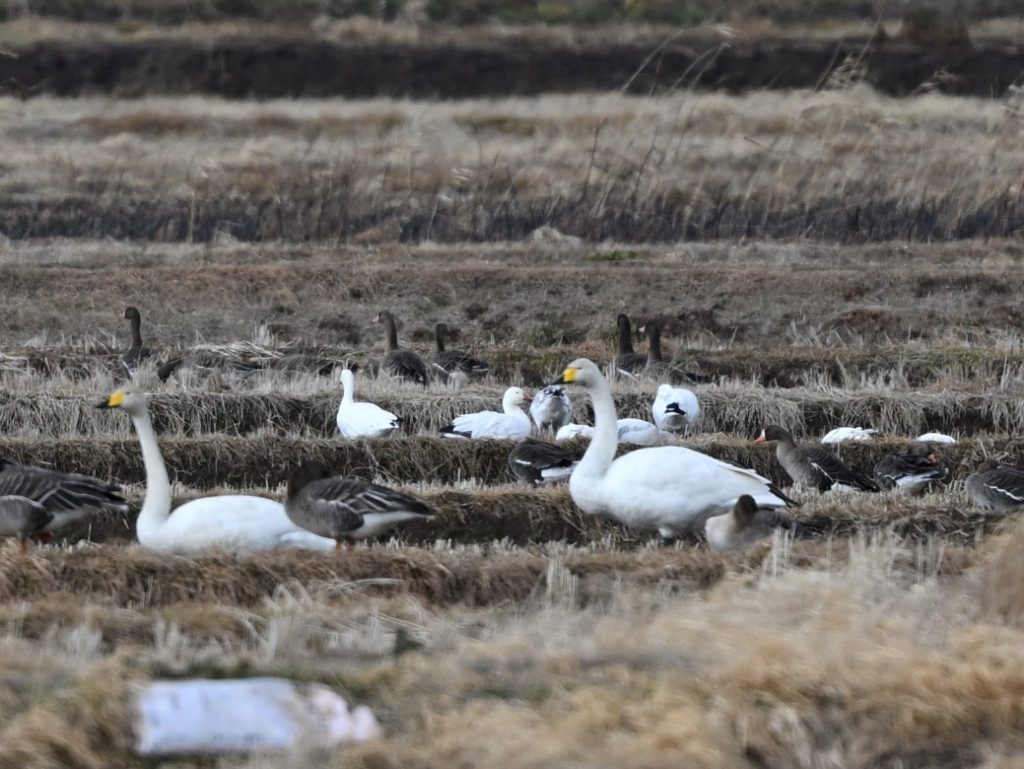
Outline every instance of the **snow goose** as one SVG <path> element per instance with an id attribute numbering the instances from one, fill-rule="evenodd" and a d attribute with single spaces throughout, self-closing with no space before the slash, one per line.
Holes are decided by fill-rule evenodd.
<path id="1" fill-rule="evenodd" d="M 875 429 L 859 427 L 839 427 L 831 430 L 822 437 L 820 442 L 824 444 L 836 444 L 848 441 L 864 441 L 871 440 L 876 431 Z"/>
<path id="2" fill-rule="evenodd" d="M 699 403 L 696 395 L 690 390 L 683 388 L 675 388 L 668 384 L 661 384 L 658 388 L 652 407 L 652 413 L 655 423 L 659 429 L 675 433 L 687 434 L 695 425 L 700 415 Z"/>
<path id="3" fill-rule="evenodd" d="M 561 441 L 579 439 L 589 440 L 593 437 L 594 429 L 592 426 L 573 423 L 569 423 L 558 429 L 555 437 L 556 441 Z"/>
<path id="4" fill-rule="evenodd" d="M 358 402 L 354 401 L 355 391 L 355 374 L 347 368 L 341 372 L 341 380 L 344 392 L 337 413 L 336 421 L 340 434 L 345 438 L 368 437 L 384 437 L 390 435 L 400 428 L 401 419 L 392 413 L 370 402 Z"/>
<path id="5" fill-rule="evenodd" d="M 632 343 L 632 334 L 630 320 L 626 314 L 619 314 L 617 318 L 618 338 L 618 350 L 613 359 L 612 369 L 616 374 L 632 377 L 642 372 L 647 364 L 647 356 L 635 352 Z"/>
<path id="6" fill-rule="evenodd" d="M 975 505 L 988 512 L 1006 512 L 1019 509 L 1024 503 L 1024 469 L 1005 464 L 990 459 L 985 461 L 973 475 L 969 476 L 966 482 L 967 495 Z"/>
<path id="7" fill-rule="evenodd" d="M 285 510 L 292 523 L 334 542 L 336 548 L 341 548 L 343 542 L 379 536 L 394 526 L 406 521 L 430 519 L 434 514 L 430 508 L 415 498 L 383 486 L 353 478 L 332 477 L 322 465 L 312 462 L 304 462 L 297 467 L 289 479 L 286 495 Z"/>
<path id="8" fill-rule="evenodd" d="M 526 438 L 515 446 L 509 456 L 508 464 L 513 474 L 521 481 L 534 485 L 540 485 L 568 480 L 577 461 L 575 456 L 556 445 L 531 438 Z"/>
<path id="9" fill-rule="evenodd" d="M 946 445 L 956 444 L 956 439 L 951 436 L 937 432 L 928 432 L 919 436 L 914 440 L 917 442 L 923 442 L 939 444 L 948 444 Z"/>
<path id="10" fill-rule="evenodd" d="M 576 359 L 566 368 L 557 384 L 575 384 L 586 388 L 592 401 L 595 414 L 594 437 L 570 478 L 569 489 L 574 503 L 586 513 L 610 517 L 630 527 L 658 532 L 665 541 L 685 532 L 700 530 L 707 518 L 730 510 L 741 495 L 750 494 L 761 507 L 784 507 L 792 502 L 767 480 L 752 470 L 741 468 L 681 446 L 668 446 L 639 449 L 615 458 L 618 442 L 615 406 L 607 382 L 594 363 L 587 359 Z"/>
<path id="11" fill-rule="evenodd" d="M 20 498 L 41 506 L 52 516 L 45 525 L 43 531 L 53 532 L 93 512 L 108 511 L 124 513 L 128 512 L 128 505 L 120 494 L 119 487 L 89 476 L 16 463 L 0 457 L 0 498 Z"/>
<path id="12" fill-rule="evenodd" d="M 657 425 L 645 420 L 633 418 L 624 418 L 616 420 L 618 443 L 642 446 L 655 446 L 660 440 L 662 435 Z"/>
<path id="13" fill-rule="evenodd" d="M 427 367 L 422 358 L 415 352 L 399 348 L 397 338 L 397 327 L 395 319 L 390 311 L 384 310 L 378 314 L 377 321 L 385 326 L 386 333 L 385 356 L 381 364 L 381 368 L 392 376 L 425 386 L 428 381 L 428 374 Z"/>
<path id="14" fill-rule="evenodd" d="M 519 406 L 531 399 L 520 387 L 510 387 L 505 392 L 502 403 L 503 412 L 485 411 L 456 416 L 451 423 L 442 428 L 440 432 L 447 437 L 484 439 L 489 438 L 519 440 L 529 436 L 531 428 L 530 418 Z"/>
<path id="15" fill-rule="evenodd" d="M 795 443 L 791 434 L 780 426 L 773 425 L 765 428 L 755 442 L 759 443 L 777 441 L 776 455 L 783 468 L 797 486 L 814 488 L 821 492 L 832 490 L 853 490 L 877 492 L 879 488 L 872 479 L 853 471 L 829 450 L 819 445 L 799 446 Z"/>
<path id="16" fill-rule="evenodd" d="M 121 366 L 129 377 L 134 373 L 143 360 L 149 358 L 152 354 L 151 348 L 143 344 L 141 333 L 141 316 L 137 307 L 129 306 L 125 309 L 123 317 L 129 321 L 131 332 L 131 345 L 122 355 L 120 359 Z"/>
<path id="17" fill-rule="evenodd" d="M 484 377 L 489 371 L 489 364 L 471 356 L 463 350 L 452 350 L 446 348 L 445 340 L 447 332 L 447 327 L 445 323 L 437 323 L 435 327 L 435 333 L 436 351 L 433 357 L 433 365 L 448 375 L 460 375 L 470 379 L 478 379 Z"/>
<path id="18" fill-rule="evenodd" d="M 156 551 L 193 554 L 215 549 L 243 552 L 263 551 L 284 548 L 298 548 L 314 550 L 331 550 L 335 545 L 333 540 L 317 536 L 297 527 L 290 521 L 282 504 L 262 497 L 238 495 L 211 496 L 191 501 L 172 511 L 170 482 L 148 411 L 145 395 L 133 386 L 126 386 L 114 392 L 96 407 L 119 409 L 129 414 L 140 443 L 146 477 L 145 498 L 135 526 L 139 544 Z"/>
<path id="19" fill-rule="evenodd" d="M 888 491 L 894 491 L 911 496 L 921 494 L 929 484 L 947 480 L 950 474 L 948 468 L 938 463 L 935 454 L 935 448 L 931 443 L 914 443 L 904 451 L 888 455 L 877 463 L 874 469 L 874 477 L 881 489 Z"/>
<path id="20" fill-rule="evenodd" d="M 534 424 L 541 430 L 548 429 L 556 432 L 569 423 L 571 418 L 572 408 L 571 401 L 564 387 L 548 385 L 537 392 L 530 405 L 529 412 Z"/>
<path id="21" fill-rule="evenodd" d="M 760 508 L 754 498 L 749 495 L 742 495 L 737 501 L 732 510 L 725 514 L 709 518 L 705 524 L 705 534 L 710 549 L 719 552 L 746 548 L 765 538 L 771 537 L 776 529 L 795 531 L 796 525 L 785 512 L 775 507 Z"/>

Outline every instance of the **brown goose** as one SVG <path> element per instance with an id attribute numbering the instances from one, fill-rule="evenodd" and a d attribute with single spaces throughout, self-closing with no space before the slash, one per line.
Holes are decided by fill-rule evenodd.
<path id="1" fill-rule="evenodd" d="M 648 356 L 637 353 L 633 350 L 632 339 L 632 333 L 630 321 L 626 314 L 619 314 L 617 318 L 618 338 L 618 350 L 613 359 L 613 368 L 618 375 L 633 376 L 643 372 L 647 365 Z"/>
<path id="2" fill-rule="evenodd" d="M 722 515 L 711 517 L 705 523 L 706 538 L 710 549 L 721 552 L 748 547 L 763 539 L 771 536 L 776 529 L 782 529 L 796 533 L 797 526 L 783 510 L 769 507 L 759 508 L 753 497 L 749 495 L 742 495 L 737 500 L 732 510 Z"/>
<path id="3" fill-rule="evenodd" d="M 325 467 L 315 462 L 304 462 L 295 469 L 289 480 L 286 493 L 285 510 L 289 518 L 294 524 L 321 536 L 335 540 L 338 549 L 343 542 L 378 536 L 397 524 L 407 521 L 430 518 L 435 514 L 428 506 L 412 497 L 379 485 L 353 478 L 332 477 Z"/>
<path id="4" fill-rule="evenodd" d="M 512 472 L 520 481 L 534 485 L 540 485 L 568 480 L 578 460 L 576 456 L 556 445 L 531 438 L 526 438 L 518 443 L 510 453 L 508 463 Z"/>
<path id="5" fill-rule="evenodd" d="M 887 491 L 893 491 L 912 496 L 921 494 L 931 484 L 947 480 L 950 474 L 948 468 L 937 461 L 935 454 L 935 448 L 932 444 L 924 442 L 912 443 L 905 451 L 888 455 L 876 464 L 874 471 L 874 477 L 881 489 Z"/>
<path id="6" fill-rule="evenodd" d="M 143 344 L 141 333 L 141 317 L 138 308 L 129 305 L 124 312 L 124 318 L 129 320 L 132 340 L 129 348 L 121 356 L 120 363 L 127 375 L 131 375 L 145 359 L 149 358 L 152 354 L 151 348 Z"/>
<path id="7" fill-rule="evenodd" d="M 878 492 L 879 488 L 871 478 L 855 472 L 847 466 L 833 453 L 821 445 L 798 446 L 789 432 L 777 425 L 772 425 L 765 428 L 755 442 L 760 443 L 777 440 L 776 457 L 796 486 L 814 488 L 821 492 L 834 490 Z"/>
<path id="8" fill-rule="evenodd" d="M 463 350 L 454 350 L 446 349 L 445 340 L 447 333 L 447 327 L 445 323 L 436 323 L 435 330 L 436 352 L 433 358 L 433 365 L 449 375 L 461 374 L 471 379 L 478 379 L 487 375 L 490 366 L 484 361 L 474 358 Z"/>
<path id="9" fill-rule="evenodd" d="M 50 517 L 42 526 L 47 532 L 52 532 L 92 512 L 104 510 L 127 513 L 128 507 L 117 486 L 89 476 L 16 463 L 0 457 L 0 499 L 11 500 L 23 500 L 42 507 Z"/>
<path id="10" fill-rule="evenodd" d="M 988 512 L 1005 512 L 1020 509 L 1024 502 L 1024 469 L 1005 464 L 989 459 L 984 462 L 975 473 L 966 480 L 966 488 L 969 498 L 975 505 Z"/>
<path id="11" fill-rule="evenodd" d="M 38 534 L 52 521 L 54 516 L 40 503 L 22 496 L 12 495 L 5 495 L 0 492 L 0 536 L 14 536 L 19 539 L 22 552 L 27 551 L 29 539 Z"/>
<path id="12" fill-rule="evenodd" d="M 673 365 L 663 359 L 661 347 L 661 329 L 658 321 L 650 321 L 639 327 L 639 331 L 646 334 L 648 341 L 648 348 L 646 368 L 646 373 L 655 378 L 667 377 L 674 383 L 705 383 L 711 381 L 708 376 L 690 372 L 681 367 Z"/>
<path id="13" fill-rule="evenodd" d="M 376 320 L 385 326 L 386 336 L 385 356 L 382 361 L 381 368 L 393 376 L 425 386 L 428 381 L 428 372 L 426 364 L 418 354 L 412 351 L 399 348 L 397 338 L 397 328 L 395 319 L 390 311 L 384 310 L 379 313 Z"/>

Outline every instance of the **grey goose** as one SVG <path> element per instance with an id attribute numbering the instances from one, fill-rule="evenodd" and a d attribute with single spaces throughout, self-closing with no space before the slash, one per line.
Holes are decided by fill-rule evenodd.
<path id="1" fill-rule="evenodd" d="M 563 386 L 555 385 L 548 385 L 538 391 L 531 402 L 529 410 L 531 418 L 538 429 L 556 432 L 570 422 L 572 411 L 572 403 Z"/>
<path id="2" fill-rule="evenodd" d="M 633 376 L 643 372 L 647 365 L 647 355 L 635 353 L 632 343 L 632 333 L 630 321 L 627 315 L 621 313 L 617 316 L 618 342 L 618 350 L 613 359 L 613 369 L 616 374 L 628 376 Z"/>
<path id="3" fill-rule="evenodd" d="M 749 547 L 761 540 L 772 536 L 775 530 L 780 529 L 796 533 L 797 525 L 783 510 L 773 507 L 759 507 L 754 498 L 749 495 L 742 495 L 737 500 L 732 510 L 724 514 L 709 518 L 705 524 L 705 536 L 710 549 L 721 552 Z"/>
<path id="4" fill-rule="evenodd" d="M 765 428 L 755 442 L 759 443 L 777 441 L 776 456 L 784 469 L 797 487 L 814 488 L 821 492 L 832 490 L 853 490 L 871 492 L 879 492 L 877 484 L 870 478 L 852 470 L 828 449 L 821 445 L 798 446 L 790 433 L 780 426 L 772 425 Z"/>
<path id="5" fill-rule="evenodd" d="M 639 326 L 639 331 L 646 334 L 648 341 L 648 348 L 646 368 L 646 373 L 653 378 L 668 377 L 673 384 L 684 383 L 706 383 L 710 381 L 710 377 L 701 374 L 690 372 L 679 366 L 673 365 L 663 359 L 661 347 L 661 327 L 659 321 L 653 320 Z"/>
<path id="6" fill-rule="evenodd" d="M 18 538 L 22 552 L 27 551 L 29 540 L 40 533 L 54 518 L 53 514 L 47 510 L 43 504 L 22 496 L 0 494 L 0 536 L 13 536 Z"/>
<path id="7" fill-rule="evenodd" d="M 123 317 L 129 321 L 131 334 L 131 346 L 121 355 L 120 364 L 127 375 L 131 376 L 142 362 L 153 354 L 151 348 L 143 344 L 141 333 L 141 316 L 139 310 L 134 306 L 129 306 L 125 309 Z"/>
<path id="8" fill-rule="evenodd" d="M 48 532 L 53 532 L 91 512 L 103 511 L 128 512 L 128 505 L 121 495 L 119 487 L 89 476 L 16 463 L 6 458 L 0 458 L 0 499 L 12 504 L 10 500 L 24 500 L 41 507 L 51 516 L 41 528 Z"/>
<path id="9" fill-rule="evenodd" d="M 446 349 L 447 325 L 442 322 L 435 325 L 435 335 L 436 351 L 432 360 L 433 365 L 448 375 L 461 375 L 471 379 L 478 379 L 486 376 L 489 371 L 489 364 L 468 354 L 466 351 L 457 349 Z"/>
<path id="10" fill-rule="evenodd" d="M 413 382 L 425 386 L 429 379 L 427 367 L 422 358 L 416 352 L 399 348 L 397 338 L 397 326 L 394 316 L 390 311 L 384 310 L 379 313 L 376 320 L 384 325 L 386 334 L 385 349 L 385 355 L 381 363 L 381 368 L 387 373 L 397 378 Z"/>
<path id="11" fill-rule="evenodd" d="M 983 510 L 990 512 L 1006 512 L 1019 509 L 1024 503 L 1024 469 L 1005 464 L 989 459 L 984 462 L 973 475 L 969 476 L 966 482 L 966 490 L 971 502 Z"/>
<path id="12" fill-rule="evenodd" d="M 343 542 L 378 536 L 401 522 L 430 519 L 434 514 L 427 505 L 408 495 L 379 485 L 354 478 L 333 477 L 324 466 L 314 462 L 303 462 L 293 472 L 287 484 L 285 511 L 292 523 L 323 537 L 335 540 L 336 548 L 341 548 Z"/>
<path id="13" fill-rule="evenodd" d="M 879 461 L 874 468 L 874 477 L 881 489 L 887 491 L 892 491 L 913 496 L 923 493 L 930 484 L 942 482 L 949 478 L 949 469 L 937 461 L 934 446 L 929 443 L 915 442 L 904 451 L 891 454 Z"/>
<path id="14" fill-rule="evenodd" d="M 541 485 L 568 480 L 578 460 L 576 456 L 557 445 L 531 438 L 526 438 L 518 443 L 510 453 L 508 463 L 511 471 L 520 481 L 534 485 Z"/>

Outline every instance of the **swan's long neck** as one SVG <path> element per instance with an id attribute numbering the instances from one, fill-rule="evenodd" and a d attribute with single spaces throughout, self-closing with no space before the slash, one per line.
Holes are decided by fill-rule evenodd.
<path id="1" fill-rule="evenodd" d="M 576 470 L 578 474 L 586 476 L 603 476 L 614 460 L 618 442 L 617 416 L 613 399 L 607 382 L 602 378 L 588 388 L 594 409 L 594 432 L 590 443 Z"/>
<path id="2" fill-rule="evenodd" d="M 140 328 L 141 328 L 141 319 L 137 315 L 130 318 L 132 341 L 132 347 L 140 347 L 143 345 Z"/>
<path id="3" fill-rule="evenodd" d="M 171 505 L 171 497 L 170 482 L 148 412 L 140 415 L 132 415 L 132 420 L 140 443 L 146 475 L 146 488 L 144 501 L 136 525 L 137 536 L 141 544 L 146 545 L 158 535 L 160 528 L 169 517 Z"/>

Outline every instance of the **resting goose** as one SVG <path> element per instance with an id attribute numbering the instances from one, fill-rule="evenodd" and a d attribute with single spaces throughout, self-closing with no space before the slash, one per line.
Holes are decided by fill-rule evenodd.
<path id="1" fill-rule="evenodd" d="M 589 440 L 593 437 L 594 429 L 592 426 L 573 423 L 569 423 L 558 429 L 555 437 L 556 441 L 561 441 L 579 439 Z"/>
<path id="2" fill-rule="evenodd" d="M 285 510 L 292 523 L 333 542 L 336 549 L 340 549 L 343 542 L 379 536 L 397 524 L 412 520 L 430 519 L 434 514 L 430 508 L 415 498 L 383 486 L 353 478 L 333 477 L 321 464 L 305 461 L 292 473 L 287 486 Z"/>
<path id="3" fill-rule="evenodd" d="M 871 440 L 873 436 L 877 431 L 871 428 L 853 427 L 839 427 L 831 430 L 822 437 L 820 442 L 824 444 L 836 444 L 848 441 L 864 441 Z"/>
<path id="4" fill-rule="evenodd" d="M 572 408 L 571 400 L 563 387 L 549 385 L 538 391 L 530 404 L 529 413 L 535 425 L 541 430 L 548 429 L 556 432 L 569 423 L 571 418 Z"/>
<path id="5" fill-rule="evenodd" d="M 701 530 L 707 518 L 731 510 L 740 496 L 750 494 L 760 506 L 784 507 L 792 502 L 756 472 L 729 464 L 684 447 L 672 446 L 639 449 L 615 458 L 618 442 L 615 406 L 607 382 L 594 363 L 587 359 L 578 359 L 569 364 L 556 384 L 573 384 L 585 387 L 592 401 L 595 414 L 594 437 L 569 480 L 570 495 L 577 506 L 586 513 L 610 517 L 630 527 L 658 532 L 666 541 L 686 532 Z"/>
<path id="6" fill-rule="evenodd" d="M 945 481 L 949 476 L 948 468 L 938 463 L 935 454 L 935 447 L 929 443 L 914 443 L 904 451 L 888 455 L 876 464 L 874 471 L 874 477 L 881 489 L 914 496 L 922 493 L 929 484 Z"/>
<path id="7" fill-rule="evenodd" d="M 427 367 L 422 358 L 415 352 L 399 348 L 397 338 L 397 328 L 395 319 L 390 311 L 384 310 L 377 315 L 377 322 L 384 324 L 386 333 L 385 356 L 381 363 L 381 368 L 390 375 L 425 386 L 428 381 L 428 374 Z"/>
<path id="8" fill-rule="evenodd" d="M 683 388 L 675 388 L 668 384 L 661 384 L 658 389 L 652 405 L 652 413 L 655 423 L 659 429 L 669 432 L 684 434 L 688 433 L 696 424 L 700 414 L 699 402 L 696 395 L 690 390 Z"/>
<path id="9" fill-rule="evenodd" d="M 358 402 L 354 401 L 355 389 L 355 374 L 347 368 L 341 372 L 341 381 L 344 390 L 342 400 L 338 408 L 336 421 L 340 434 L 345 438 L 368 437 L 384 437 L 390 435 L 401 427 L 401 419 L 392 413 L 370 402 Z"/>
<path id="10" fill-rule="evenodd" d="M 127 386 L 114 392 L 96 408 L 117 408 L 129 414 L 140 442 L 146 474 L 145 498 L 136 523 L 136 534 L 141 545 L 155 551 L 193 554 L 215 549 L 245 552 L 264 551 L 282 548 L 297 548 L 315 550 L 332 550 L 335 545 L 333 540 L 317 536 L 295 526 L 289 519 L 281 503 L 261 497 L 242 495 L 226 495 L 201 498 L 182 505 L 172 512 L 170 482 L 148 411 L 145 395 L 135 387 Z"/>
<path id="11" fill-rule="evenodd" d="M 509 456 L 508 464 L 513 474 L 521 481 L 534 485 L 540 485 L 568 480 L 577 462 L 575 456 L 556 445 L 531 438 L 526 438 L 515 446 Z"/>
<path id="12" fill-rule="evenodd" d="M 631 377 L 643 372 L 647 364 L 647 356 L 635 352 L 632 343 L 632 334 L 630 320 L 626 314 L 619 314 L 617 318 L 618 338 L 618 350 L 613 359 L 612 369 L 618 374 Z"/>
<path id="13" fill-rule="evenodd" d="M 832 490 L 854 490 L 876 492 L 880 490 L 872 479 L 851 470 L 833 453 L 820 445 L 798 446 L 794 441 L 791 434 L 780 426 L 773 425 L 765 428 L 755 442 L 760 443 L 771 441 L 778 441 L 776 452 L 777 457 L 784 470 L 798 487 L 814 488 L 821 492 Z"/>
<path id="14" fill-rule="evenodd" d="M 530 418 L 519 406 L 531 399 L 520 387 L 510 387 L 505 392 L 502 403 L 503 412 L 485 411 L 456 416 L 451 423 L 441 428 L 440 432 L 447 437 L 483 439 L 489 438 L 519 440 L 529 436 L 531 428 Z"/>
<path id="15" fill-rule="evenodd" d="M 956 444 L 956 439 L 951 436 L 937 432 L 928 432 L 917 437 L 915 441 L 920 442 L 924 442 L 940 444 Z"/>
<path id="16" fill-rule="evenodd" d="M 663 435 L 656 425 L 647 421 L 633 418 L 623 418 L 616 421 L 617 438 L 619 443 L 632 445 L 649 446 L 657 445 Z M 594 434 L 594 427 L 574 423 L 570 423 L 559 429 L 556 434 L 556 441 L 579 439 L 590 440 Z"/>
<path id="17" fill-rule="evenodd" d="M 41 506 L 51 517 L 44 526 L 43 531 L 53 532 L 93 512 L 108 511 L 124 513 L 128 511 L 128 505 L 120 494 L 119 487 L 89 476 L 15 463 L 0 457 L 0 499 L 20 498 Z"/>
<path id="18" fill-rule="evenodd" d="M 473 357 L 463 350 L 452 350 L 446 349 L 445 339 L 447 332 L 447 327 L 445 323 L 437 323 L 435 327 L 435 333 L 436 351 L 433 357 L 433 365 L 448 375 L 461 375 L 471 379 L 478 379 L 484 377 L 489 371 L 489 364 Z"/>
<path id="19" fill-rule="evenodd" d="M 1024 503 L 1024 469 L 1005 464 L 989 459 L 984 462 L 975 473 L 966 480 L 966 488 L 969 498 L 975 505 L 988 512 L 1005 512 L 1018 510 Z"/>
<path id="20" fill-rule="evenodd" d="M 795 531 L 796 525 L 785 512 L 775 507 L 760 508 L 752 496 L 743 494 L 730 512 L 709 518 L 705 525 L 706 538 L 710 549 L 719 552 L 745 548 L 771 536 L 776 529 Z"/>
<path id="21" fill-rule="evenodd" d="M 125 309 L 123 317 L 129 321 L 131 332 L 131 346 L 121 355 L 120 362 L 122 367 L 128 376 L 132 375 L 141 363 L 152 355 L 152 349 L 143 344 L 141 333 L 141 316 L 137 307 L 129 306 Z"/>

